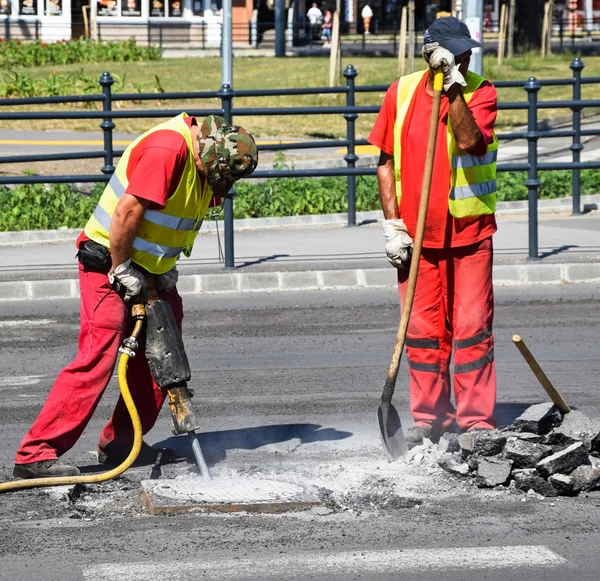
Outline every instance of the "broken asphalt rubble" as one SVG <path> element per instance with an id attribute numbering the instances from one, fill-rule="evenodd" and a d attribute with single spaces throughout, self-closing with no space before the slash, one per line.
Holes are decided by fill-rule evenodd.
<path id="1" fill-rule="evenodd" d="M 575 495 L 592 490 L 600 490 L 600 420 L 589 418 L 579 411 L 575 410 L 563 415 L 551 402 L 531 406 L 510 425 L 499 429 L 468 432 L 460 435 L 451 433 L 444 434 L 437 445 L 441 454 L 437 461 L 439 466 L 455 476 L 472 478 L 477 486 L 483 488 L 506 486 L 527 492 L 531 490 L 543 496 Z"/>

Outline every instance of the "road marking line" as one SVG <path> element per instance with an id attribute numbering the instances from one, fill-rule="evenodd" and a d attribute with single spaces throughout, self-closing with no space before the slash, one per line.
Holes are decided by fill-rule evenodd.
<path id="1" fill-rule="evenodd" d="M 31 376 L 21 376 L 0 378 L 0 387 L 18 387 L 28 385 L 35 385 L 39 383 L 46 375 L 33 375 Z"/>
<path id="2" fill-rule="evenodd" d="M 365 155 L 379 155 L 380 149 L 375 146 L 371 145 L 360 145 L 355 147 L 355 153 Z M 335 153 L 347 153 L 347 148 L 343 148 L 335 151 Z"/>
<path id="3" fill-rule="evenodd" d="M 183 580 L 208 579 L 241 579 L 250 577 L 254 579 L 289 579 L 297 576 L 322 578 L 362 574 L 372 575 L 411 571 L 496 569 L 522 567 L 526 568 L 559 566 L 567 563 L 566 559 L 543 546 L 502 546 L 496 547 L 440 548 L 384 551 L 348 551 L 322 555 L 317 552 L 252 559 L 220 559 L 191 562 L 155 562 L 94 565 L 83 570 L 85 580 L 102 581 L 159 581 L 175 579 Z"/>
<path id="4" fill-rule="evenodd" d="M 47 146 L 51 145 L 56 146 L 81 145 L 104 145 L 104 141 L 92 140 L 46 140 L 42 141 L 36 140 L 0 140 L 0 145 L 30 145 Z M 127 146 L 133 141 L 113 141 L 113 145 L 122 145 Z"/>
<path id="5" fill-rule="evenodd" d="M 86 146 L 90 146 L 94 145 L 103 146 L 105 142 L 98 140 L 0 140 L 0 145 L 30 145 L 47 146 L 51 145 L 56 146 L 81 145 Z M 282 144 L 291 143 L 297 143 L 293 141 L 269 140 L 257 140 L 257 144 L 262 145 Z M 131 144 L 133 140 L 125 141 L 121 141 L 117 140 L 113 141 L 113 145 L 120 145 L 127 146 Z"/>
<path id="6" fill-rule="evenodd" d="M 17 327 L 22 326 L 27 327 L 31 327 L 47 325 L 56 323 L 56 320 L 44 319 L 23 319 L 19 320 L 10 320 L 0 321 L 0 327 Z"/>

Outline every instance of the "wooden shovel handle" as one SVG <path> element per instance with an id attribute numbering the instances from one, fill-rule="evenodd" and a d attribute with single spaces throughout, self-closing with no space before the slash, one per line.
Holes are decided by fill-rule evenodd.
<path id="1" fill-rule="evenodd" d="M 430 193 L 439 121 L 439 115 L 444 74 L 439 68 L 435 73 L 433 84 L 433 99 L 429 130 L 425 165 L 418 216 L 406 293 L 402 308 L 401 318 L 393 353 L 382 397 L 383 402 L 391 402 L 394 391 L 412 308 L 417 280 L 426 222 Z"/>

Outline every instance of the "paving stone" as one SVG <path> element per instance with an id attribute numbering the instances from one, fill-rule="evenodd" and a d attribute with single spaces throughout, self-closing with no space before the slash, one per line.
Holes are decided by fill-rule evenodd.
<path id="1" fill-rule="evenodd" d="M 17 281 L 15 282 L 0 282 L 0 299 L 10 299 L 21 300 L 26 298 L 30 298 L 29 283 L 25 281 Z"/>
<path id="2" fill-rule="evenodd" d="M 564 415 L 561 425 L 554 428 L 547 438 L 548 445 L 564 445 L 565 447 L 577 441 L 583 441 L 589 449 L 593 442 L 600 437 L 600 420 L 590 418 L 578 410 L 574 410 Z"/>
<path id="3" fill-rule="evenodd" d="M 367 288 L 380 287 L 391 287 L 397 285 L 397 271 L 393 268 L 387 268 L 383 269 L 364 269 L 360 271 L 360 276 L 362 279 L 362 286 Z"/>
<path id="4" fill-rule="evenodd" d="M 576 442 L 560 452 L 555 453 L 541 460 L 536 466 L 538 473 L 547 479 L 550 475 L 558 473 L 565 474 L 569 474 L 579 466 L 588 461 L 588 453 L 583 442 Z"/>
<path id="5" fill-rule="evenodd" d="M 441 437 L 438 443 L 439 449 L 444 453 L 453 453 L 460 452 L 460 447 L 458 434 L 452 433 L 444 433 Z"/>
<path id="6" fill-rule="evenodd" d="M 533 433 L 528 432 L 524 432 L 506 431 L 504 433 L 507 438 L 507 441 L 518 439 L 525 441 L 536 443 L 545 443 L 545 437 L 541 435 Z"/>
<path id="7" fill-rule="evenodd" d="M 322 271 L 323 285 L 324 288 L 336 288 L 341 287 L 355 288 L 360 285 L 358 283 L 357 271 L 353 270 L 332 270 L 330 271 Z"/>
<path id="8" fill-rule="evenodd" d="M 563 281 L 562 265 L 558 264 L 527 264 L 524 269 L 525 273 L 525 283 L 558 283 Z"/>
<path id="9" fill-rule="evenodd" d="M 200 284 L 203 292 L 237 292 L 240 290 L 239 281 L 239 276 L 236 274 L 209 274 L 207 275 L 200 275 Z"/>
<path id="10" fill-rule="evenodd" d="M 467 463 L 469 467 L 472 472 L 476 472 L 482 459 L 482 457 L 474 454 L 472 454 L 467 458 Z"/>
<path id="11" fill-rule="evenodd" d="M 504 449 L 504 456 L 508 459 L 512 460 L 514 468 L 535 468 L 536 464 L 542 459 L 554 453 L 551 447 L 524 440 L 516 439 L 508 441 Z"/>
<path id="12" fill-rule="evenodd" d="M 459 435 L 458 441 L 462 452 L 463 458 L 467 458 L 473 451 L 476 436 L 474 432 L 468 432 Z"/>
<path id="13" fill-rule="evenodd" d="M 567 276 L 567 282 L 588 282 L 600 280 L 600 264 L 567 264 L 565 265 Z"/>
<path id="14" fill-rule="evenodd" d="M 456 475 L 465 476 L 469 474 L 469 467 L 466 463 L 462 462 L 461 455 L 458 453 L 451 454 L 447 453 L 440 456 L 437 461 L 438 465 L 449 473 Z"/>
<path id="15" fill-rule="evenodd" d="M 597 489 L 600 482 L 600 468 L 594 466 L 590 464 L 579 465 L 570 475 L 574 488 L 577 492 L 584 491 L 589 491 Z"/>
<path id="16" fill-rule="evenodd" d="M 548 481 L 557 491 L 561 495 L 569 496 L 578 494 L 577 493 L 574 488 L 573 480 L 570 475 L 559 474 L 555 474 L 549 477 Z"/>
<path id="17" fill-rule="evenodd" d="M 194 294 L 198 292 L 200 285 L 200 275 L 184 275 L 179 277 L 179 279 L 177 282 L 177 291 L 181 294 Z"/>
<path id="18" fill-rule="evenodd" d="M 504 484 L 508 481 L 511 474 L 512 464 L 510 461 L 498 458 L 491 457 L 487 457 L 480 460 L 477 471 L 477 476 L 475 480 L 476 485 L 480 487 L 492 487 Z"/>
<path id="19" fill-rule="evenodd" d="M 77 286 L 76 288 L 75 280 L 38 280 L 31 282 L 31 298 L 36 299 L 63 298 L 74 298 L 78 297 Z"/>
<path id="20" fill-rule="evenodd" d="M 483 430 L 475 433 L 475 440 L 473 444 L 472 453 L 482 456 L 494 456 L 501 453 L 507 441 L 506 436 L 502 433 L 496 430 Z"/>
<path id="21" fill-rule="evenodd" d="M 245 291 L 253 291 L 276 290 L 280 289 L 280 285 L 278 273 L 258 272 L 253 273 L 246 273 L 240 274 L 240 281 L 241 289 Z"/>
<path id="22" fill-rule="evenodd" d="M 526 469 L 522 470 L 515 470 L 512 476 L 516 486 L 520 490 L 527 492 L 530 490 L 547 497 L 551 497 L 559 495 L 558 491 L 546 480 L 537 473 L 535 469 Z"/>
<path id="23" fill-rule="evenodd" d="M 297 272 L 287 272 L 282 274 L 282 289 L 287 290 L 310 289 L 318 288 L 320 286 L 319 273 L 315 271 L 301 271 Z"/>
<path id="24" fill-rule="evenodd" d="M 550 402 L 546 403 L 536 404 L 529 407 L 514 421 L 514 430 L 519 431 L 537 434 L 545 434 L 549 432 L 555 427 L 559 425 L 562 419 L 562 413 Z"/>

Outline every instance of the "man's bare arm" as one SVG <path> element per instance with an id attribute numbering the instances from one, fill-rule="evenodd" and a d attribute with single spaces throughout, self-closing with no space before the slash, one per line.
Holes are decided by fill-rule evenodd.
<path id="1" fill-rule="evenodd" d="M 150 201 L 125 193 L 116 206 L 112 219 L 109 235 L 109 239 L 113 268 L 125 262 L 130 256 L 130 252 L 145 212 L 149 205 Z"/>
<path id="2" fill-rule="evenodd" d="M 377 172 L 379 188 L 380 200 L 385 219 L 395 219 L 399 218 L 399 211 L 397 203 L 395 188 L 394 161 L 393 156 L 381 151 L 378 163 Z"/>
<path id="3" fill-rule="evenodd" d="M 482 133 L 466 103 L 459 85 L 455 83 L 446 93 L 450 103 L 450 116 L 453 132 L 458 146 L 461 150 L 469 152 L 475 149 L 480 144 L 483 139 Z"/>

